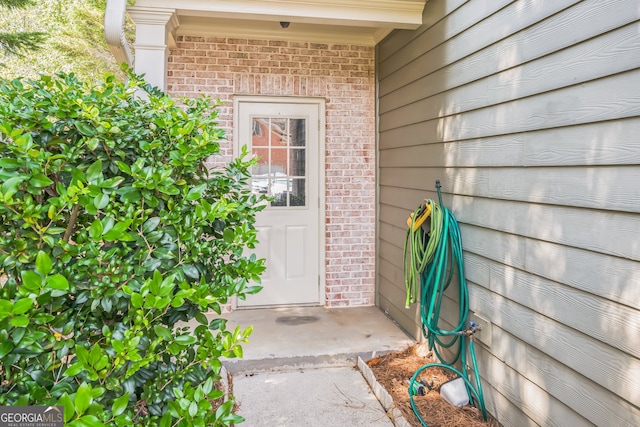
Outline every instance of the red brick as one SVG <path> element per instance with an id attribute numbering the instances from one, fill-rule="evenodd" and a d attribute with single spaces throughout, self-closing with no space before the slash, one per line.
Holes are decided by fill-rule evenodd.
<path id="1" fill-rule="evenodd" d="M 326 218 L 325 277 L 327 306 L 371 305 L 375 298 L 375 136 L 373 54 L 373 47 L 341 44 L 329 45 L 316 43 L 195 37 L 178 36 L 179 49 L 171 50 L 169 61 L 169 91 L 176 95 L 194 96 L 204 93 L 214 98 L 219 97 L 224 103 L 219 109 L 219 125 L 227 130 L 227 140 L 221 143 L 221 154 L 211 158 L 206 164 L 216 168 L 232 160 L 233 117 L 232 100 L 234 93 L 257 95 L 297 95 L 325 97 L 327 103 L 325 199 Z"/>

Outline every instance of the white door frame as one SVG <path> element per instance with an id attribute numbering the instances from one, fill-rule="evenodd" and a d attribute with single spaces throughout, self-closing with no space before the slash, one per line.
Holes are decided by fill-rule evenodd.
<path id="1" fill-rule="evenodd" d="M 297 104 L 317 105 L 318 109 L 318 150 L 309 155 L 316 155 L 318 160 L 318 211 L 318 246 L 319 300 L 319 305 L 326 306 L 326 270 L 325 266 L 326 252 L 326 235 L 325 178 L 326 114 L 326 98 L 314 97 L 261 96 L 254 96 L 234 95 L 233 106 L 233 155 L 235 159 L 241 154 L 241 148 L 238 131 L 240 104 L 245 103 Z M 234 297 L 231 302 L 233 310 L 238 308 L 237 297 Z"/>

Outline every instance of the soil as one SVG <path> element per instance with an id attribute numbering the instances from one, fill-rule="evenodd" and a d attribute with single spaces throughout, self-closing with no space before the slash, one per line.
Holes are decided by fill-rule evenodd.
<path id="1" fill-rule="evenodd" d="M 463 407 L 454 407 L 444 400 L 439 393 L 439 389 L 442 384 L 456 376 L 453 372 L 437 367 L 426 368 L 419 376 L 417 380 L 425 380 L 432 385 L 432 390 L 427 389 L 424 396 L 414 396 L 414 401 L 420 415 L 429 427 L 495 427 L 499 425 L 495 420 L 487 422 L 483 420 L 480 410 L 470 405 Z M 394 405 L 401 411 L 405 419 L 413 426 L 423 427 L 411 407 L 408 391 L 408 380 L 425 364 L 437 362 L 431 353 L 425 357 L 416 354 L 416 346 L 412 346 L 401 352 L 391 353 L 381 357 L 372 359 L 368 363 L 377 380 L 393 398 Z"/>

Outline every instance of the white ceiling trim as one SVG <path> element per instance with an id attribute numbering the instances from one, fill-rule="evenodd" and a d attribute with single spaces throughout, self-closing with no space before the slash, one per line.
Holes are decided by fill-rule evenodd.
<path id="1" fill-rule="evenodd" d="M 403 29 L 416 29 L 422 22 L 422 13 L 427 0 L 136 0 L 135 8 L 174 8 L 180 16 L 206 16 L 218 18 L 245 19 L 340 25 L 371 27 L 385 27 Z"/>
<path id="2" fill-rule="evenodd" d="M 383 28 L 375 30 L 363 27 L 328 26 L 313 24 L 291 23 L 288 28 L 282 28 L 278 22 L 266 21 L 232 20 L 217 20 L 209 18 L 180 17 L 181 26 L 176 30 L 176 35 L 195 36 L 205 36 L 247 38 L 266 40 L 299 41 L 305 42 L 351 44 L 374 46 L 379 41 L 392 31 L 392 28 Z"/>

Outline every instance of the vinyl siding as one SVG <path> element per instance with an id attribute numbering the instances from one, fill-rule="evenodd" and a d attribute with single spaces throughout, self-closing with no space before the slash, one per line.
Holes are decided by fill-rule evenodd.
<path id="1" fill-rule="evenodd" d="M 377 58 L 379 126 L 378 304 L 413 336 L 420 336 L 418 308 L 404 309 L 403 247 L 408 214 L 425 198 L 436 199 L 435 179 L 442 181 L 444 201 L 460 222 L 470 296 L 470 310 L 491 320 L 490 345 L 478 341 L 477 349 L 488 411 L 506 426 L 640 426 L 640 279 L 640 8 L 637 0 L 580 1 L 572 0 L 431 0 L 426 4 L 423 26 L 415 31 L 396 31 L 378 45 Z M 444 321 L 455 319 L 456 296 L 450 295 L 444 306 L 451 308 Z"/>

